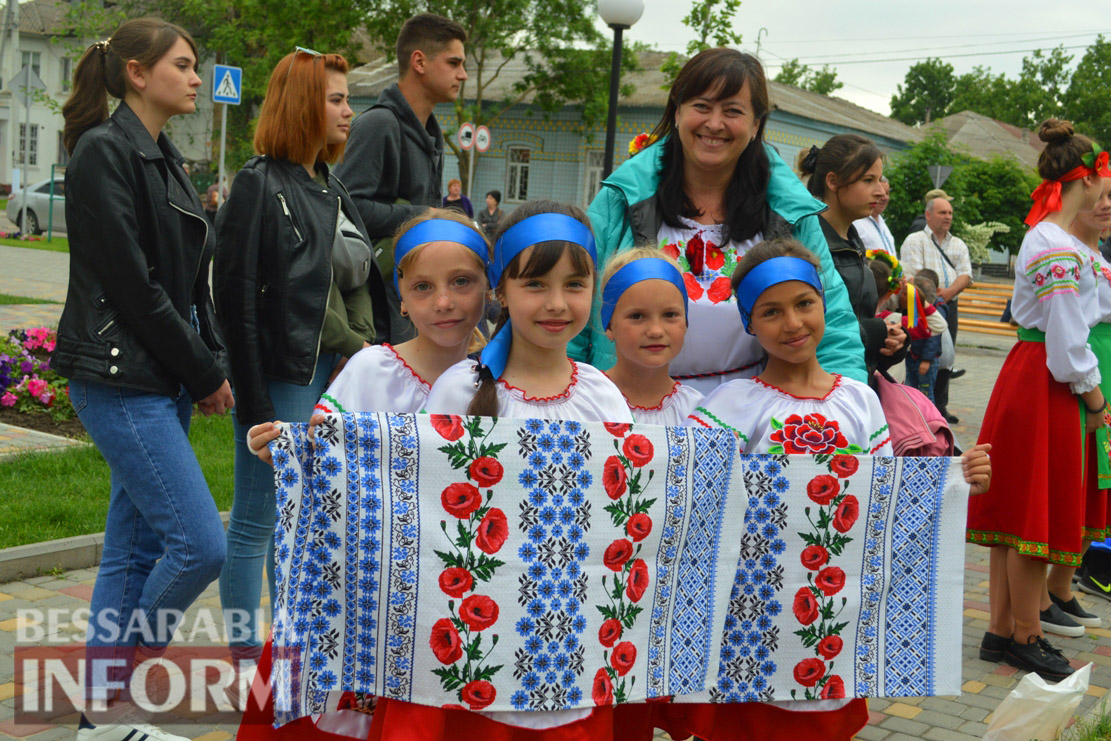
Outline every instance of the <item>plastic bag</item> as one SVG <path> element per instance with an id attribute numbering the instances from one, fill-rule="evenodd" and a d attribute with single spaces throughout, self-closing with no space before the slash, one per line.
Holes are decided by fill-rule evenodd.
<path id="1" fill-rule="evenodd" d="M 992 719 L 983 741 L 1026 741 L 1033 739 L 1048 741 L 1058 738 L 1088 689 L 1092 664 L 1089 663 L 1065 679 L 1055 684 L 1048 683 L 1035 673 L 1027 674 L 995 710 Z"/>

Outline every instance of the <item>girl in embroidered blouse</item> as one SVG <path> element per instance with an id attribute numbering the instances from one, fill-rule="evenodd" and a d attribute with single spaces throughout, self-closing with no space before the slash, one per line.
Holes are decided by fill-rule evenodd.
<path id="1" fill-rule="evenodd" d="M 1091 328 L 1088 339 L 1090 347 L 1098 359 L 1101 377 L 1100 386 L 1105 398 L 1111 396 L 1111 268 L 1100 252 L 1099 245 L 1100 234 L 1111 227 L 1111 178 L 1104 178 L 1100 198 L 1091 209 L 1079 211 L 1069 228 L 1070 233 L 1086 246 L 1096 268 L 1100 321 Z M 1097 487 L 1108 482 L 1100 480 L 1098 460 L 1099 448 L 1093 443 L 1087 452 L 1087 492 L 1085 534 L 1085 542 L 1105 539 L 1111 532 L 1111 512 L 1108 508 L 1108 491 Z M 1075 567 L 1052 565 L 1046 580 L 1050 598 L 1065 610 L 1073 620 L 1086 627 L 1101 627 L 1100 617 L 1079 609 L 1073 609 L 1072 578 Z M 1106 592 L 1093 582 L 1093 578 L 1106 583 L 1106 572 L 1094 572 L 1089 569 L 1090 562 L 1086 552 L 1081 569 L 1080 590 L 1106 597 Z"/>
<path id="2" fill-rule="evenodd" d="M 755 378 L 732 380 L 709 394 L 690 415 L 688 424 L 732 429 L 741 440 L 744 453 L 893 455 L 886 423 L 877 395 L 864 383 L 826 372 L 818 362 L 816 351 L 825 329 L 823 305 L 824 292 L 818 271 L 820 263 L 810 251 L 794 240 L 776 239 L 756 245 L 742 258 L 731 280 L 746 331 L 753 335 L 769 356 L 765 369 Z M 703 712 L 688 712 L 686 731 L 712 739 L 716 728 L 745 727 L 753 738 L 782 738 L 787 732 L 825 739 L 848 739 L 867 722 L 867 707 L 863 699 L 846 700 L 836 684 L 823 685 L 820 700 L 707 706 Z M 988 445 L 980 445 L 963 455 L 965 477 L 975 494 L 987 489 L 991 474 Z"/>
<path id="3" fill-rule="evenodd" d="M 669 363 L 682 349 L 687 327 L 687 295 L 682 274 L 675 260 L 653 247 L 641 247 L 619 253 L 609 261 L 603 274 L 601 319 L 607 338 L 614 342 L 617 355 L 616 364 L 605 373 L 618 387 L 626 399 L 636 423 L 681 425 L 702 396 L 699 391 L 672 378 L 669 374 Z"/>
<path id="4" fill-rule="evenodd" d="M 1102 423 L 1106 409 L 1097 357 L 1088 346 L 1089 329 L 1100 321 L 1096 272 L 1089 251 L 1066 231 L 1079 211 L 1091 209 L 1100 197 L 1103 177 L 1110 177 L 1106 155 L 1088 138 L 1074 133 L 1071 123 L 1050 118 L 1040 126 L 1039 136 L 1046 144 L 1037 167 L 1044 181 L 1033 193 L 1034 205 L 1025 222 L 1030 226 L 1017 257 L 1018 272 L 1012 302 L 1012 316 L 1019 325 L 1019 342 L 1012 348 L 997 379 L 981 429 L 980 440 L 991 440 L 1008 462 L 991 494 L 970 498 L 967 540 L 990 547 L 990 621 L 979 651 L 982 660 L 1006 662 L 1055 682 L 1074 672 L 1065 657 L 1043 637 L 1043 626 L 1067 626 L 1071 620 L 1046 592 L 1046 563 L 1078 566 L 1086 537 L 1084 454 L 1089 435 Z M 1092 523 L 1105 529 L 1107 522 Z"/>
<path id="5" fill-rule="evenodd" d="M 424 410 L 431 386 L 445 370 L 480 349 L 486 340 L 478 328 L 488 290 L 486 271 L 490 244 L 471 221 L 451 210 L 431 209 L 401 225 L 394 239 L 395 268 L 393 277 L 401 298 L 401 313 L 412 320 L 418 336 L 395 347 L 388 344 L 371 346 L 355 354 L 321 397 L 315 408 L 318 413 L 372 412 L 416 413 Z M 267 462 L 271 459 L 268 444 L 280 434 L 275 422 L 253 426 L 249 432 L 251 451 Z"/>
<path id="6" fill-rule="evenodd" d="M 355 354 L 321 397 L 316 412 L 375 412 L 416 413 L 423 410 L 432 384 L 448 368 L 482 346 L 484 339 L 477 326 L 483 315 L 488 289 L 486 274 L 490 244 L 471 221 L 453 211 L 431 209 L 401 225 L 394 239 L 394 280 L 401 298 L 401 312 L 410 318 L 418 335 L 394 348 L 387 344 L 370 346 Z M 368 738 L 375 699 L 362 693 L 334 693 L 331 710 L 316 718 L 305 717 L 276 731 L 271 726 L 273 715 L 265 708 L 249 707 L 238 737 L 253 740 L 279 738 Z M 272 462 L 268 444 L 279 435 L 278 423 L 267 422 L 250 428 L 248 439 L 252 452 L 267 463 Z M 259 673 L 269 675 L 269 650 L 264 651 Z M 315 425 L 324 420 L 319 413 L 310 420 Z"/>
<path id="7" fill-rule="evenodd" d="M 499 227 L 488 277 L 502 308 L 493 336 L 478 361 L 464 360 L 447 369 L 433 386 L 425 408 L 431 413 L 620 422 L 633 421 L 620 390 L 599 369 L 571 360 L 567 354 L 567 343 L 582 330 L 589 318 L 594 288 L 594 242 L 587 218 L 580 209 L 552 201 L 533 200 L 517 208 Z"/>

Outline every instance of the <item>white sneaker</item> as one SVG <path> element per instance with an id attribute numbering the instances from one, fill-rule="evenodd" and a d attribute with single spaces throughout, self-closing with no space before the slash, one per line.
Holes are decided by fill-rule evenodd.
<path id="1" fill-rule="evenodd" d="M 257 672 L 257 663 L 253 661 L 242 661 L 238 670 L 232 669 L 233 678 L 231 683 L 224 689 L 225 701 L 230 705 L 232 710 L 244 713 L 255 676 Z"/>
<path id="2" fill-rule="evenodd" d="M 76 741 L 191 741 L 185 737 L 172 734 L 148 723 L 140 717 L 137 711 L 132 708 L 121 713 L 114 722 L 94 725 L 82 714 L 76 737 Z"/>

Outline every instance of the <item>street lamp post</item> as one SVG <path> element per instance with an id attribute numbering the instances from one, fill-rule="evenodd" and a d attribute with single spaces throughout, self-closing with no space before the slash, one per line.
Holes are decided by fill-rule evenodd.
<path id="1" fill-rule="evenodd" d="M 644 0 L 598 0 L 598 9 L 600 17 L 613 30 L 614 34 L 607 120 L 606 138 L 603 168 L 603 180 L 612 172 L 615 148 L 617 100 L 619 91 L 622 42 L 622 32 L 632 26 L 642 15 L 644 8 Z"/>

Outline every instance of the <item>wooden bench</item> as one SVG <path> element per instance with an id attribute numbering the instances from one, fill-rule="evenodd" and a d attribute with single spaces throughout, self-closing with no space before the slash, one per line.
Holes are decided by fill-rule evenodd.
<path id="1" fill-rule="evenodd" d="M 960 294 L 959 307 L 960 314 L 958 324 L 960 330 L 964 330 L 1010 337 L 1016 337 L 1016 326 L 999 321 L 1012 294 L 1011 287 L 1004 284 L 981 284 L 968 287 Z M 990 320 L 975 318 L 969 315 L 992 318 Z"/>

